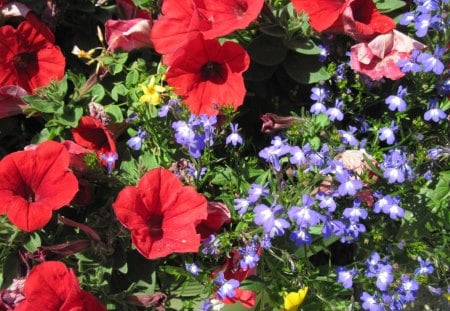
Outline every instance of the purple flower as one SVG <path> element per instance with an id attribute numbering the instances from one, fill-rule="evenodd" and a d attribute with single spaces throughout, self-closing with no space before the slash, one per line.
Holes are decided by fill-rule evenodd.
<path id="1" fill-rule="evenodd" d="M 233 200 L 235 204 L 234 206 L 235 210 L 239 212 L 237 213 L 241 216 L 246 213 L 247 210 L 250 204 L 250 203 L 247 199 L 243 198 L 237 198 Z"/>
<path id="2" fill-rule="evenodd" d="M 394 132 L 397 131 L 398 127 L 398 126 L 395 125 L 395 121 L 392 121 L 390 127 L 384 127 L 380 129 L 379 129 L 378 133 L 379 135 L 379 139 L 382 141 L 387 141 L 385 142 L 389 145 L 392 145 L 395 141 L 395 136 Z"/>
<path id="3" fill-rule="evenodd" d="M 272 208 L 269 207 L 263 204 L 261 204 L 254 207 L 253 211 L 255 214 L 254 220 L 255 224 L 264 226 L 263 227 L 265 232 L 267 233 L 271 231 L 274 226 L 275 217 Z"/>
<path id="4" fill-rule="evenodd" d="M 345 231 L 345 226 L 340 220 L 332 219 L 330 215 L 327 215 L 327 216 L 322 229 L 322 236 L 325 238 L 330 238 L 333 233 L 336 236 L 340 236 L 344 235 Z"/>
<path id="5" fill-rule="evenodd" d="M 258 155 L 262 158 L 264 159 L 271 164 L 276 171 L 280 171 L 281 169 L 280 160 L 279 162 L 280 157 L 290 152 L 291 147 L 287 143 L 286 145 L 286 140 L 282 140 L 279 136 L 277 136 L 271 141 L 272 145 L 261 150 Z"/>
<path id="6" fill-rule="evenodd" d="M 295 147 L 291 147 L 289 152 L 290 152 L 291 155 L 290 160 L 291 164 L 298 165 L 298 166 L 305 165 L 307 161 L 306 158 L 304 151 L 299 147 L 297 146 L 293 146 Z"/>
<path id="7" fill-rule="evenodd" d="M 385 291 L 392 282 L 393 282 L 392 267 L 390 264 L 380 264 L 378 268 L 377 278 L 376 283 L 377 288 L 382 291 Z"/>
<path id="8" fill-rule="evenodd" d="M 292 206 L 288 211 L 288 215 L 291 220 L 296 221 L 300 228 L 308 228 L 311 226 L 315 225 L 320 222 L 322 218 L 321 214 L 315 211 L 310 208 L 314 203 L 314 199 L 305 193 L 302 197 L 302 206 L 300 207 L 296 206 Z"/>
<path id="9" fill-rule="evenodd" d="M 341 110 L 343 106 L 343 101 L 336 99 L 334 107 L 330 108 L 326 111 L 326 113 L 331 121 L 336 121 L 334 120 L 342 121 L 344 117 L 344 116 Z"/>
<path id="10" fill-rule="evenodd" d="M 336 209 L 336 203 L 334 200 L 333 195 L 327 195 L 323 192 L 319 192 L 316 196 L 316 198 L 320 201 L 319 206 L 321 208 L 325 208 L 330 212 L 334 212 Z"/>
<path id="11" fill-rule="evenodd" d="M 203 239 L 202 246 L 203 246 L 202 253 L 206 255 L 208 254 L 211 255 L 218 255 L 220 252 L 219 245 L 220 247 L 220 240 L 216 238 L 217 237 L 213 234 L 212 233 L 209 237 L 204 240 Z"/>
<path id="12" fill-rule="evenodd" d="M 439 10 L 439 2 L 434 0 L 423 0 L 415 2 L 420 5 L 417 6 L 417 11 L 423 13 L 427 13 Z"/>
<path id="13" fill-rule="evenodd" d="M 172 128 L 176 131 L 175 136 L 176 142 L 182 145 L 187 145 L 191 143 L 195 138 L 195 133 L 191 127 L 184 121 L 176 121 L 172 124 Z"/>
<path id="14" fill-rule="evenodd" d="M 406 102 L 404 101 L 404 97 L 405 97 L 407 93 L 407 87 L 403 88 L 400 84 L 397 91 L 397 95 L 392 95 L 388 96 L 385 100 L 385 102 L 388 106 L 389 110 L 393 111 L 398 110 L 396 111 L 402 112 L 406 110 Z"/>
<path id="15" fill-rule="evenodd" d="M 356 146 L 358 145 L 358 141 L 353 135 L 356 131 L 357 130 L 356 127 L 350 126 L 349 127 L 349 131 L 339 130 L 338 131 L 342 138 L 342 142 L 345 144 L 352 146 Z"/>
<path id="16" fill-rule="evenodd" d="M 403 14 L 400 19 L 399 22 L 400 25 L 405 25 L 405 26 L 410 24 L 410 23 L 414 21 L 415 17 L 415 16 L 413 12 L 407 12 Z"/>
<path id="17" fill-rule="evenodd" d="M 321 87 L 313 87 L 311 90 L 312 94 L 311 94 L 310 98 L 315 101 L 320 102 L 324 101 L 328 96 L 328 92 L 325 88 L 320 86 Z"/>
<path id="18" fill-rule="evenodd" d="M 431 15 L 429 14 L 419 14 L 416 18 L 415 22 L 416 36 L 420 38 L 426 36 L 426 35 L 431 24 Z"/>
<path id="19" fill-rule="evenodd" d="M 350 270 L 346 270 L 346 269 L 342 267 L 338 267 L 336 270 L 337 276 L 337 281 L 342 284 L 344 288 L 351 288 L 353 284 L 353 280 L 354 276 L 358 273 L 358 272 L 359 271 L 354 268 Z"/>
<path id="20" fill-rule="evenodd" d="M 318 44 L 317 46 L 320 50 L 319 57 L 319 61 L 321 62 L 325 62 L 329 54 L 329 52 L 326 46 L 322 45 L 323 44 Z"/>
<path id="21" fill-rule="evenodd" d="M 349 173 L 345 172 L 343 173 L 336 174 L 337 179 L 340 183 L 338 190 L 339 195 L 343 196 L 348 195 L 354 196 L 357 192 L 358 190 L 362 189 L 362 183 L 361 181 L 356 179 L 352 179 Z"/>
<path id="22" fill-rule="evenodd" d="M 257 184 L 252 184 L 249 190 L 248 191 L 248 202 L 251 203 L 255 203 L 261 196 L 265 196 L 269 195 L 269 190 L 264 186 Z"/>
<path id="23" fill-rule="evenodd" d="M 311 245 L 312 241 L 312 238 L 308 231 L 308 229 L 304 228 L 299 228 L 299 230 L 294 230 L 290 235 L 290 240 L 295 242 L 298 247 L 300 247 L 304 245 Z"/>
<path id="24" fill-rule="evenodd" d="M 368 215 L 368 213 L 365 209 L 361 208 L 360 209 L 361 202 L 359 199 L 355 199 L 353 207 L 344 209 L 343 216 L 351 220 L 359 221 L 359 219 L 366 219 Z"/>
<path id="25" fill-rule="evenodd" d="M 147 138 L 147 133 L 143 130 L 139 129 L 137 135 L 133 137 L 132 137 L 127 141 L 127 145 L 131 148 L 137 151 L 141 149 L 143 140 L 146 138 Z"/>
<path id="26" fill-rule="evenodd" d="M 422 64 L 424 73 L 425 72 L 429 72 L 433 71 L 436 75 L 438 75 L 442 74 L 445 68 L 445 67 L 441 60 L 440 59 L 445 52 L 445 48 L 440 48 L 440 46 L 436 45 L 433 55 L 430 54 L 426 52 L 421 53 L 417 58 L 417 61 Z"/>
<path id="27" fill-rule="evenodd" d="M 185 263 L 185 269 L 190 273 L 195 276 L 198 276 L 201 271 L 200 267 L 195 263 L 189 264 L 190 263 Z"/>
<path id="28" fill-rule="evenodd" d="M 240 282 L 234 279 L 231 279 L 227 281 L 218 289 L 217 294 L 220 299 L 230 298 L 234 298 L 235 294 L 235 290 L 239 287 L 240 283 Z"/>
<path id="29" fill-rule="evenodd" d="M 248 269 L 255 268 L 257 263 L 258 263 L 260 258 L 257 252 L 258 249 L 254 242 L 251 243 L 244 248 L 239 248 L 238 250 L 242 257 L 239 263 L 240 263 L 240 267 L 245 270 L 246 269 Z"/>
<path id="30" fill-rule="evenodd" d="M 349 220 L 346 226 L 345 226 L 343 235 L 340 239 L 341 243 L 352 243 L 356 240 L 357 240 L 360 234 L 361 233 L 366 232 L 366 228 L 364 225 L 353 220 Z"/>
<path id="31" fill-rule="evenodd" d="M 317 115 L 321 113 L 326 113 L 327 109 L 327 107 L 321 102 L 316 102 L 311 106 L 310 111 L 312 114 Z"/>
<path id="32" fill-rule="evenodd" d="M 384 154 L 384 161 L 380 166 L 383 171 L 383 177 L 388 179 L 388 183 L 396 183 L 394 182 L 404 183 L 406 174 L 412 176 L 412 171 L 408 164 L 407 156 L 398 149 L 389 150 L 389 154 Z"/>
<path id="33" fill-rule="evenodd" d="M 241 136 L 238 133 L 238 124 L 236 124 L 230 123 L 230 127 L 232 131 L 232 133 L 226 137 L 226 145 L 230 144 L 231 143 L 235 148 L 238 144 L 241 145 L 243 144 L 243 140 Z"/>
<path id="34" fill-rule="evenodd" d="M 417 50 L 413 50 L 411 54 L 411 56 L 409 60 L 401 60 L 396 63 L 401 69 L 402 73 L 408 73 L 410 72 L 417 73 L 421 71 L 421 66 L 417 62 L 417 58 L 421 51 Z"/>
<path id="35" fill-rule="evenodd" d="M 200 309 L 196 310 L 199 311 L 213 311 L 213 304 L 208 300 L 204 300 L 202 301 L 201 301 L 200 305 Z"/>
<path id="36" fill-rule="evenodd" d="M 397 289 L 398 294 L 402 296 L 402 300 L 406 302 L 410 302 L 414 301 L 414 300 L 419 288 L 419 284 L 416 280 L 412 280 L 407 276 L 402 274 L 401 279 L 402 282 Z"/>
<path id="37" fill-rule="evenodd" d="M 430 274 L 433 273 L 434 269 L 433 265 L 432 265 L 430 260 L 423 260 L 419 255 L 418 259 L 420 266 L 420 267 L 415 270 L 414 275 Z"/>
<path id="38" fill-rule="evenodd" d="M 200 126 L 203 127 L 204 139 L 205 143 L 209 146 L 212 146 L 214 142 L 213 138 L 215 131 L 215 124 L 217 123 L 217 119 L 216 116 L 209 116 L 202 114 L 204 115 L 201 115 L 199 120 L 200 122 Z"/>
<path id="39" fill-rule="evenodd" d="M 379 301 L 379 300 L 376 294 L 373 295 L 373 296 L 368 293 L 364 291 L 360 298 L 362 302 L 362 306 L 364 310 L 375 311 L 384 311 L 385 309 L 383 303 Z"/>
<path id="40" fill-rule="evenodd" d="M 273 227 L 268 234 L 270 238 L 272 238 L 276 236 L 281 236 L 285 234 L 285 229 L 289 228 L 290 227 L 290 223 L 284 219 L 280 218 L 278 218 L 274 220 L 274 225 Z"/>
<path id="41" fill-rule="evenodd" d="M 380 261 L 380 256 L 377 252 L 373 252 L 369 258 L 368 258 L 366 262 L 367 270 L 369 271 L 373 271 L 371 270 L 376 269 L 377 266 Z M 372 276 L 371 275 L 366 272 L 367 277 L 368 276 Z"/>
<path id="42" fill-rule="evenodd" d="M 384 212 L 387 214 L 389 214 L 390 218 L 395 220 L 404 217 L 404 209 L 399 206 L 400 201 L 400 197 L 396 196 L 397 197 L 392 198 L 391 204 L 390 204 L 383 209 L 383 213 Z"/>
<path id="43" fill-rule="evenodd" d="M 115 163 L 118 159 L 118 154 L 115 152 L 108 152 L 110 153 L 105 153 L 101 156 L 104 161 L 106 162 L 107 166 L 107 172 L 110 173 L 113 171 L 115 164 Z"/>
<path id="44" fill-rule="evenodd" d="M 438 100 L 436 99 L 432 99 L 429 104 L 429 110 L 425 112 L 424 117 L 424 118 L 426 121 L 433 120 L 434 122 L 438 122 L 442 119 L 446 119 L 447 115 L 445 113 L 442 109 L 438 108 Z"/>

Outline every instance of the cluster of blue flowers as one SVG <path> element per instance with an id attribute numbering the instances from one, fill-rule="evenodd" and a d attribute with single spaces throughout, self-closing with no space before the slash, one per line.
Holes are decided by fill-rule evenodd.
<path id="1" fill-rule="evenodd" d="M 402 25 L 408 25 L 414 23 L 415 32 L 416 36 L 420 38 L 425 37 L 430 29 L 438 31 L 443 29 L 448 21 L 446 21 L 447 16 L 443 10 L 443 5 L 450 2 L 447 0 L 413 0 L 416 5 L 416 10 L 403 14 L 399 22 Z"/>
<path id="2" fill-rule="evenodd" d="M 413 275 L 407 274 L 401 274 L 399 280 L 395 279 L 395 273 L 394 265 L 390 263 L 388 257 L 382 258 L 377 252 L 373 252 L 367 260 L 365 266 L 364 277 L 368 279 L 374 279 L 376 290 L 372 295 L 365 290 L 360 297 L 363 309 L 373 311 L 396 310 L 403 310 L 405 304 L 414 301 L 419 289 L 419 282 L 415 279 L 421 275 L 430 274 L 435 270 L 430 261 L 418 257 L 419 267 L 415 270 Z M 346 269 L 343 267 L 336 268 L 337 280 L 345 288 L 351 288 L 355 277 L 360 273 L 356 268 Z"/>

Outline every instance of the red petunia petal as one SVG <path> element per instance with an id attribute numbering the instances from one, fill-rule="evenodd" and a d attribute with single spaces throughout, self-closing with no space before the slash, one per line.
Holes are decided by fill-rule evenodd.
<path id="1" fill-rule="evenodd" d="M 181 49 L 177 53 L 166 75 L 167 82 L 174 88 L 174 92 L 182 96 L 184 101 L 188 106 L 193 114 L 217 115 L 219 106 L 228 105 L 232 106 L 236 110 L 243 102 L 246 91 L 243 79 L 242 74 L 249 66 L 249 56 L 241 46 L 234 42 L 226 42 L 222 47 L 217 40 L 205 40 L 199 35 L 190 41 Z M 213 66 L 212 72 L 205 75 L 205 70 L 208 70 L 206 66 Z"/>
<path id="2" fill-rule="evenodd" d="M 111 51 L 121 50 L 124 51 L 133 51 L 131 50 L 147 47 L 153 47 L 150 38 L 151 20 L 139 18 L 129 20 L 107 20 L 105 24 L 105 35 L 108 46 Z"/>
<path id="3" fill-rule="evenodd" d="M 339 17 L 342 5 L 345 3 L 341 0 L 318 0 L 314 1 L 308 0 L 292 0 L 292 4 L 298 12 L 304 11 L 309 17 L 309 21 L 311 25 L 316 31 L 321 32 L 325 31 L 335 23 Z"/>
<path id="4" fill-rule="evenodd" d="M 177 177 L 170 171 L 160 168 L 156 168 L 145 174 L 141 179 L 137 187 L 130 186 L 123 189 L 112 206 L 120 222 L 131 231 L 132 242 L 143 256 L 152 259 L 166 256 L 173 253 L 197 252 L 200 245 L 200 236 L 196 233 L 195 226 L 206 218 L 206 199 L 191 187 L 183 186 Z"/>
<path id="5" fill-rule="evenodd" d="M 79 122 L 77 128 L 73 129 L 72 134 L 75 142 L 81 146 L 97 152 L 97 153 L 101 154 L 116 153 L 116 147 L 115 142 L 109 130 L 98 120 L 92 117 L 88 116 L 83 116 Z"/>
<path id="6" fill-rule="evenodd" d="M 203 32 L 204 38 L 211 39 L 227 35 L 238 29 L 244 29 L 253 21 L 257 18 L 264 4 L 264 0 L 202 0 L 202 6 L 199 6 L 198 11 L 209 20 L 212 21 L 211 29 Z"/>
<path id="7" fill-rule="evenodd" d="M 68 152 L 62 144 L 52 141 L 41 143 L 35 150 L 20 151 L 7 155 L 0 163 L 0 212 L 7 213 L 9 220 L 19 228 L 26 231 L 33 231 L 41 228 L 47 224 L 51 217 L 52 212 L 70 203 L 78 190 L 78 182 L 75 176 L 68 168 L 70 159 Z"/>
<path id="8" fill-rule="evenodd" d="M 29 21 L 23 21 L 16 29 L 10 26 L 4 26 L 0 27 L 0 55 L 5 55 L 0 62 L 0 86 L 17 85 L 32 93 L 36 88 L 46 86 L 53 80 L 59 80 L 64 76 L 65 64 L 65 59 L 58 47 L 54 45 L 36 28 Z M 18 57 L 19 57 L 19 65 L 15 65 Z"/>
<path id="9" fill-rule="evenodd" d="M 229 210 L 225 204 L 220 202 L 208 202 L 207 207 L 207 219 L 203 221 L 197 226 L 197 230 L 200 234 L 202 239 L 208 238 L 211 234 L 217 233 L 223 226 L 231 221 L 231 214 Z"/>
<path id="10" fill-rule="evenodd" d="M 85 291 L 81 290 L 77 279 L 72 270 L 67 268 L 64 263 L 55 261 L 47 261 L 36 266 L 32 269 L 26 280 L 23 291 L 26 299 L 14 309 L 20 311 L 35 310 L 58 311 L 80 310 L 91 311 L 102 311 L 106 309 L 93 295 Z"/>

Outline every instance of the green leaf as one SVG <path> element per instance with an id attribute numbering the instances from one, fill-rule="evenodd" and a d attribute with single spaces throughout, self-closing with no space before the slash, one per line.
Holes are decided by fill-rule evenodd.
<path id="1" fill-rule="evenodd" d="M 100 84 L 95 84 L 90 90 L 90 92 L 93 98 L 91 99 L 96 102 L 100 102 L 104 97 L 105 95 L 105 91 L 104 87 Z"/>
<path id="2" fill-rule="evenodd" d="M 139 81 L 139 72 L 135 70 L 129 71 L 126 77 L 125 84 L 128 86 L 132 86 L 136 85 Z"/>
<path id="3" fill-rule="evenodd" d="M 108 105 L 104 107 L 105 111 L 112 119 L 113 123 L 120 123 L 124 120 L 122 112 L 119 106 L 115 105 Z"/>
<path id="4" fill-rule="evenodd" d="M 407 4 L 403 1 L 399 0 L 376 0 L 375 3 L 378 9 L 381 13 L 385 13 L 390 12 L 396 10 L 405 6 Z"/>
<path id="5" fill-rule="evenodd" d="M 326 114 L 321 113 L 321 114 L 315 116 L 314 118 L 314 122 L 317 128 L 322 129 L 328 126 L 331 122 Z"/>
<path id="6" fill-rule="evenodd" d="M 432 212 L 434 213 L 438 211 L 438 209 L 442 208 L 446 206 L 446 204 L 448 208 L 448 202 L 450 202 L 450 171 L 445 171 L 440 173 L 439 180 L 435 188 L 427 192 L 427 196 L 433 203 L 433 208 Z"/>
<path id="7" fill-rule="evenodd" d="M 240 284 L 239 288 L 242 289 L 250 290 L 258 292 L 264 289 L 265 287 L 265 285 L 263 281 L 256 276 L 250 276 L 242 282 Z"/>
<path id="8" fill-rule="evenodd" d="M 316 56 L 309 56 L 291 52 L 286 59 L 283 64 L 283 66 L 287 74 L 294 80 L 299 83 L 304 84 L 309 84 L 316 83 L 322 81 L 327 80 L 331 77 Z"/>
<path id="9" fill-rule="evenodd" d="M 110 64 L 108 68 L 110 73 L 113 75 L 115 75 L 121 72 L 122 72 L 123 68 L 123 65 L 121 64 L 115 63 L 111 63 L 113 64 Z"/>
<path id="10" fill-rule="evenodd" d="M 286 31 L 281 25 L 277 24 L 269 24 L 267 25 L 261 25 L 259 28 L 261 32 L 270 36 L 281 38 L 284 38 L 286 35 Z"/>
<path id="11" fill-rule="evenodd" d="M 29 104 L 35 109 L 40 112 L 47 113 L 55 113 L 63 107 L 64 103 L 57 101 L 51 101 L 47 99 L 43 99 L 35 95 L 29 95 L 31 96 L 26 96 L 22 99 Z"/>
<path id="12" fill-rule="evenodd" d="M 292 50 L 301 54 L 312 55 L 316 55 L 320 54 L 321 50 L 312 40 L 304 38 L 299 37 L 295 37 L 293 38 L 287 42 L 287 47 Z"/>
<path id="13" fill-rule="evenodd" d="M 118 101 L 119 95 L 124 96 L 128 94 L 129 90 L 122 84 L 115 84 L 112 90 L 110 95 L 111 97 L 114 101 Z"/>
<path id="14" fill-rule="evenodd" d="M 41 239 L 38 233 L 36 232 L 32 232 L 34 233 L 30 233 L 28 237 L 29 237 L 28 242 L 27 240 L 24 244 L 24 247 L 30 252 L 35 252 L 40 245 L 41 247 Z"/>
<path id="15" fill-rule="evenodd" d="M 285 58 L 287 54 L 287 50 L 282 39 L 264 34 L 259 36 L 250 43 L 247 48 L 247 51 L 253 61 L 262 65 L 269 66 L 273 66 L 281 63 Z"/>

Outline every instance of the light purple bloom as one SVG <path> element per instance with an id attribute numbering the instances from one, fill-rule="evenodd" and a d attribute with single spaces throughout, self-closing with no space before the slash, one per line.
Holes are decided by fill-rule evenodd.
<path id="1" fill-rule="evenodd" d="M 353 134 L 357 131 L 356 127 L 350 126 L 349 127 L 349 131 L 339 130 L 338 131 L 342 138 L 342 142 L 345 144 L 352 146 L 356 146 L 358 145 L 358 141 Z"/>
<path id="2" fill-rule="evenodd" d="M 388 96 L 385 100 L 385 102 L 388 106 L 389 110 L 393 111 L 398 110 L 396 111 L 402 112 L 406 110 L 406 103 L 404 99 L 407 93 L 407 87 L 403 88 L 400 84 L 397 91 L 397 95 L 392 95 Z"/>
<path id="3" fill-rule="evenodd" d="M 360 180 L 354 179 L 346 172 L 344 173 L 340 173 L 335 175 L 340 183 L 338 190 L 339 195 L 343 196 L 348 195 L 354 196 L 357 192 L 358 190 L 362 189 L 362 183 Z"/>
<path id="4" fill-rule="evenodd" d="M 232 133 L 226 137 L 226 145 L 230 144 L 231 143 L 235 148 L 238 144 L 241 145 L 243 144 L 243 140 L 241 136 L 239 135 L 238 130 L 238 124 L 236 124 L 230 123 L 230 127 L 232 131 Z"/>
<path id="5" fill-rule="evenodd" d="M 305 165 L 307 161 L 306 158 L 304 151 L 299 147 L 297 146 L 293 146 L 295 147 L 291 147 L 289 152 L 290 152 L 291 155 L 290 160 L 291 164 L 298 165 L 298 166 Z"/>
<path id="6" fill-rule="evenodd" d="M 240 282 L 234 279 L 231 279 L 227 281 L 218 289 L 217 294 L 220 299 L 230 298 L 234 298 L 235 294 L 235 290 L 239 287 L 240 283 Z"/>
<path id="7" fill-rule="evenodd" d="M 425 112 L 424 117 L 425 120 L 428 121 L 432 120 L 435 122 L 439 122 L 439 121 L 447 118 L 446 114 L 443 110 L 438 107 L 438 100 L 436 99 L 432 99 L 429 104 L 429 110 Z"/>
<path id="8" fill-rule="evenodd" d="M 383 303 L 379 301 L 379 300 L 376 294 L 373 295 L 373 296 L 368 293 L 364 291 L 360 298 L 362 302 L 362 306 L 364 310 L 375 311 L 384 311 L 385 309 Z"/>
<path id="9" fill-rule="evenodd" d="M 282 140 L 278 135 L 271 140 L 272 145 L 261 150 L 258 155 L 262 158 L 264 159 L 271 164 L 276 171 L 280 171 L 281 169 L 280 161 L 280 157 L 290 152 L 291 146 L 287 144 L 286 145 L 286 140 Z"/>
<path id="10" fill-rule="evenodd" d="M 376 284 L 377 288 L 382 291 L 385 291 L 388 287 L 393 281 L 394 279 L 392 273 L 392 266 L 389 264 L 383 265 L 385 264 L 380 264 L 378 270 Z"/>
<path id="11" fill-rule="evenodd" d="M 419 255 L 418 259 L 420 266 L 420 267 L 415 270 L 414 274 L 417 275 L 426 274 L 430 274 L 434 272 L 434 268 L 430 260 L 423 260 Z"/>
<path id="12" fill-rule="evenodd" d="M 324 101 L 328 96 L 328 91 L 323 87 L 313 87 L 311 90 L 312 94 L 311 94 L 310 98 L 315 101 L 320 102 Z"/>
<path id="13" fill-rule="evenodd" d="M 258 248 L 257 247 L 253 241 L 252 243 L 248 245 L 243 248 L 239 248 L 238 250 L 242 257 L 239 262 L 242 269 L 248 269 L 255 268 L 260 259 L 259 255 L 257 253 Z"/>
<path id="14" fill-rule="evenodd" d="M 379 129 L 378 133 L 379 135 L 379 139 L 382 141 L 387 141 L 385 142 L 389 145 L 392 145 L 395 141 L 395 136 L 394 132 L 397 131 L 398 127 L 398 126 L 395 125 L 395 121 L 392 121 L 390 127 L 384 127 L 380 129 Z"/>
<path id="15" fill-rule="evenodd" d="M 326 113 L 327 109 L 327 107 L 321 102 L 316 102 L 311 106 L 310 111 L 312 114 L 317 115 L 321 113 Z"/>
<path id="16" fill-rule="evenodd" d="M 341 110 L 343 106 L 343 101 L 336 99 L 335 104 L 335 106 L 327 109 L 326 113 L 331 121 L 336 121 L 334 120 L 342 121 L 344 117 L 344 115 Z"/>
<path id="17" fill-rule="evenodd" d="M 336 270 L 337 276 L 337 281 L 342 284 L 344 288 L 351 288 L 353 284 L 353 280 L 354 276 L 358 273 L 358 272 L 359 271 L 354 268 L 350 270 L 346 270 L 346 269 L 342 267 L 338 267 Z"/>
<path id="18" fill-rule="evenodd" d="M 189 264 L 190 263 L 185 263 L 185 269 L 190 273 L 195 276 L 198 276 L 201 271 L 200 267 L 195 263 Z"/>
<path id="19" fill-rule="evenodd" d="M 300 247 L 304 245 L 311 245 L 312 241 L 312 238 L 308 231 L 308 229 L 304 228 L 299 228 L 299 230 L 297 230 L 293 231 L 290 235 L 290 240 L 295 242 L 298 247 Z"/>
<path id="20" fill-rule="evenodd" d="M 272 208 L 267 206 L 263 204 L 261 204 L 254 207 L 253 211 L 255 214 L 254 220 L 255 224 L 264 226 L 263 227 L 265 232 L 267 233 L 271 231 L 274 226 L 275 217 Z"/>
<path id="21" fill-rule="evenodd" d="M 235 204 L 234 207 L 237 212 L 238 210 L 238 214 L 241 216 L 246 213 L 247 210 L 250 204 L 250 202 L 245 198 L 238 198 L 234 199 L 234 201 Z"/>
<path id="22" fill-rule="evenodd" d="M 436 44 L 435 51 L 432 55 L 426 52 L 421 53 L 417 58 L 417 61 L 422 64 L 424 73 L 425 72 L 429 72 L 433 71 L 436 75 L 438 75 L 442 74 L 445 68 L 445 67 L 441 60 L 440 59 L 445 52 L 445 48 L 440 48 L 440 46 Z"/>
<path id="23" fill-rule="evenodd" d="M 405 302 L 410 302 L 414 301 L 414 300 L 419 288 L 419 284 L 416 280 L 412 280 L 407 276 L 402 274 L 401 279 L 402 283 L 398 287 L 397 291 L 402 297 Z"/>
<path id="24" fill-rule="evenodd" d="M 137 135 L 133 137 L 132 137 L 127 141 L 127 145 L 131 148 L 137 151 L 141 149 L 143 140 L 146 138 L 147 138 L 147 133 L 143 130 L 139 129 Z"/>
<path id="25" fill-rule="evenodd" d="M 252 184 L 249 190 L 248 191 L 248 202 L 251 203 L 255 203 L 261 196 L 265 196 L 269 195 L 269 190 L 264 186 L 257 184 Z"/>
<path id="26" fill-rule="evenodd" d="M 102 154 L 102 159 L 106 162 L 107 166 L 107 172 L 110 173 L 113 171 L 115 164 L 115 163 L 118 159 L 118 154 L 115 152 L 111 152 Z"/>
<path id="27" fill-rule="evenodd" d="M 431 25 L 431 15 L 429 14 L 420 14 L 416 17 L 415 21 L 415 25 L 414 26 L 416 30 L 416 36 L 420 38 L 426 36 L 426 35 L 428 32 L 428 30 Z"/>
<path id="28" fill-rule="evenodd" d="M 368 213 L 366 209 L 360 208 L 361 202 L 359 199 L 355 199 L 353 207 L 344 209 L 343 216 L 351 220 L 359 221 L 359 219 L 366 219 L 368 215 Z"/>

